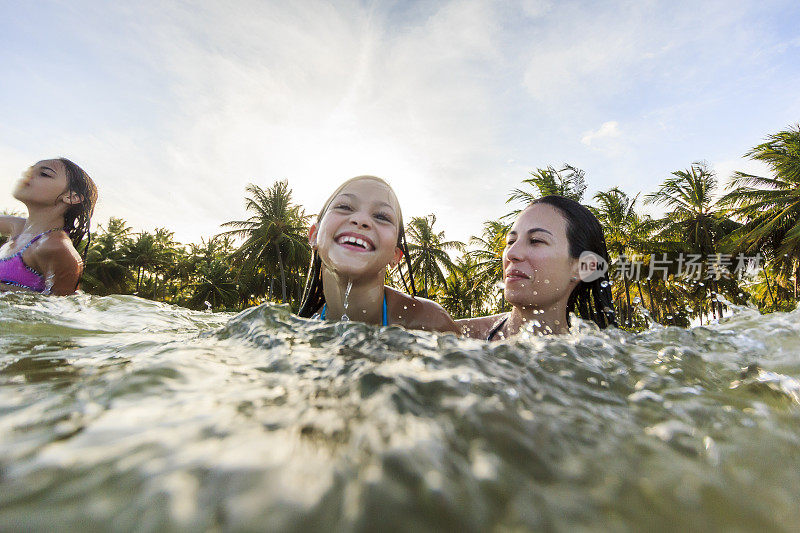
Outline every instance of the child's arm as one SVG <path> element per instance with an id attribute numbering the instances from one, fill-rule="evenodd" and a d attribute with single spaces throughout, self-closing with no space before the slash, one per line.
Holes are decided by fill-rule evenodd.
<path id="1" fill-rule="evenodd" d="M 4 215 L 0 215 L 0 235 L 15 235 L 21 232 L 26 219 L 14 216 Z"/>

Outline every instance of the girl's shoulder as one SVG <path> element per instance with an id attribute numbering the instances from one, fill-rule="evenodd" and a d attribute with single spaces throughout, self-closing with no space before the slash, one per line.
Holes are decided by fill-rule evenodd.
<path id="1" fill-rule="evenodd" d="M 500 313 L 498 314 L 485 316 L 481 317 L 462 319 L 455 321 L 460 330 L 462 335 L 473 338 L 485 340 L 494 326 L 503 318 L 508 314 L 506 313 Z"/>
<path id="2" fill-rule="evenodd" d="M 54 232 L 44 235 L 27 251 L 24 259 L 30 266 L 43 275 L 52 276 L 52 294 L 62 295 L 73 293 L 80 277 L 83 267 L 82 259 L 65 232 L 61 231 Z"/>
<path id="3" fill-rule="evenodd" d="M 52 257 L 79 262 L 81 258 L 68 235 L 63 231 L 58 230 L 45 234 L 35 243 L 34 252 L 37 256 Z"/>
<path id="4" fill-rule="evenodd" d="M 425 298 L 414 297 L 390 287 L 385 287 L 390 323 L 397 324 L 409 329 L 416 329 L 430 331 L 459 333 L 460 330 L 447 312 L 437 303 Z"/>

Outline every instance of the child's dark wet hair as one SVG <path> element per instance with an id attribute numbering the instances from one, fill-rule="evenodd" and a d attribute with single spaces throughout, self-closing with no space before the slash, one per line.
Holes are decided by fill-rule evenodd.
<path id="1" fill-rule="evenodd" d="M 302 317 L 310 318 L 321 309 L 325 302 L 322 279 L 322 263 L 317 250 L 312 250 L 310 266 L 298 315 Z M 397 269 L 405 288 L 406 292 L 410 292 L 413 296 L 417 295 L 412 273 L 410 257 L 406 240 L 402 212 L 398 206 L 398 232 L 397 247 L 401 248 L 406 265 L 405 275 L 399 265 Z M 350 179 L 341 184 L 326 201 L 316 220 L 318 226 L 333 201 L 346 186 L 353 182 L 367 179 L 376 181 L 385 185 L 394 193 L 390 185 L 383 179 L 373 176 L 359 176 Z"/>
<path id="2" fill-rule="evenodd" d="M 533 201 L 530 205 L 545 204 L 558 210 L 566 221 L 566 232 L 569 245 L 569 253 L 572 258 L 578 259 L 584 251 L 592 252 L 610 264 L 602 226 L 592 212 L 586 207 L 571 199 L 556 195 L 548 195 Z M 581 280 L 572 292 L 567 302 L 567 314 L 575 311 L 581 318 L 594 321 L 601 329 L 616 323 L 611 284 L 607 270 L 600 278 L 588 282 Z"/>
<path id="3" fill-rule="evenodd" d="M 87 241 L 81 255 L 84 261 L 91 241 L 90 222 L 98 195 L 97 188 L 93 181 L 83 169 L 73 162 L 65 158 L 58 158 L 64 164 L 67 180 L 67 192 L 77 194 L 80 198 L 80 202 L 69 206 L 64 215 L 64 228 L 77 251 L 85 236 Z"/>

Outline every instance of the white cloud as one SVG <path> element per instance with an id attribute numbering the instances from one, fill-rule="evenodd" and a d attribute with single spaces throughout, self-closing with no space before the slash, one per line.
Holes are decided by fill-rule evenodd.
<path id="1" fill-rule="evenodd" d="M 581 138 L 581 143 L 588 146 L 592 145 L 593 142 L 600 140 L 618 138 L 620 135 L 619 125 L 617 121 L 609 121 L 603 123 L 597 131 L 591 131 L 585 132 Z"/>

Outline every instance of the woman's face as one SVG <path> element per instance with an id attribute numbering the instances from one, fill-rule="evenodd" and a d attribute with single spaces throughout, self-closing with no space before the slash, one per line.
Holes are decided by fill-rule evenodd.
<path id="1" fill-rule="evenodd" d="M 66 169 L 62 161 L 55 159 L 41 161 L 33 165 L 23 173 L 13 192 L 13 197 L 25 203 L 31 203 L 47 205 L 56 205 L 62 197 L 66 196 L 68 181 L 66 174 Z"/>
<path id="2" fill-rule="evenodd" d="M 367 178 L 351 181 L 333 198 L 318 225 L 312 225 L 309 240 L 312 246 L 316 246 L 323 265 L 329 269 L 343 275 L 358 276 L 382 275 L 387 265 L 396 265 L 402 254 L 397 245 L 399 226 L 399 206 L 393 191 L 383 183 Z"/>
<path id="3" fill-rule="evenodd" d="M 556 208 L 546 204 L 535 204 L 523 211 L 516 220 L 508 234 L 503 258 L 505 297 L 514 306 L 545 310 L 553 309 L 563 305 L 565 310 L 568 297 L 577 284 L 578 260 L 569 255 L 569 244 L 566 233 L 566 220 Z"/>

